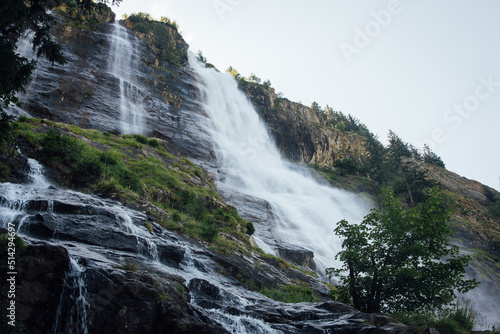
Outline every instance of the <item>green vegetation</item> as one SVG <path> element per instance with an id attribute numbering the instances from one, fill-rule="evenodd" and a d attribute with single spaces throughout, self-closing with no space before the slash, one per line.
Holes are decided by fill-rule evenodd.
<path id="1" fill-rule="evenodd" d="M 381 312 L 409 312 L 437 309 L 452 302 L 455 298 L 455 291 L 466 292 L 476 287 L 478 283 L 474 280 L 464 280 L 465 268 L 470 260 L 470 256 L 458 256 L 458 247 L 449 245 L 447 239 L 451 232 L 447 224 L 449 217 L 449 211 L 441 206 L 439 188 L 434 188 L 428 199 L 415 207 L 405 208 L 389 188 L 384 188 L 380 209 L 373 209 L 359 225 L 349 224 L 345 219 L 338 223 L 335 233 L 344 239 L 342 245 L 343 249 L 335 257 L 344 263 L 341 269 L 328 268 L 327 273 L 340 276 L 340 283 L 336 292 L 341 302 L 350 303 L 356 308 L 366 313 Z"/>
<path id="2" fill-rule="evenodd" d="M 89 30 L 93 31 L 103 23 L 107 23 L 114 17 L 114 13 L 112 12 L 111 8 L 106 5 L 107 1 L 97 2 L 93 2 L 86 0 L 89 4 L 84 4 L 79 1 L 66 0 L 63 4 L 55 9 L 55 12 L 67 19 L 69 24 L 79 29 Z M 117 2 L 116 0 L 112 2 Z"/>
<path id="3" fill-rule="evenodd" d="M 419 330 L 424 330 L 430 328 L 436 328 L 440 333 L 453 334 L 463 334 L 470 333 L 478 322 L 478 317 L 473 309 L 473 303 L 469 300 L 459 298 L 456 304 L 449 308 L 436 313 L 431 312 L 423 313 L 396 313 L 391 315 L 395 320 L 413 327 Z"/>
<path id="4" fill-rule="evenodd" d="M 488 187 L 485 186 L 483 192 L 487 200 L 487 202 L 486 206 L 488 210 L 489 216 L 493 218 L 494 219 L 500 219 L 500 197 L 492 190 Z"/>
<path id="5" fill-rule="evenodd" d="M 140 270 L 140 265 L 134 262 L 130 262 L 129 260 L 126 260 L 124 264 L 121 267 L 120 265 L 120 269 L 136 272 Z"/>
<path id="6" fill-rule="evenodd" d="M 0 16 L 1 20 L 0 29 L 0 97 L 6 105 L 12 102 L 17 103 L 16 94 L 24 90 L 24 87 L 28 81 L 36 65 L 36 60 L 30 60 L 16 52 L 16 45 L 26 32 L 34 32 L 34 37 L 31 41 L 32 46 L 38 57 L 43 56 L 53 63 L 56 62 L 61 63 L 65 62 L 60 45 L 53 41 L 49 27 L 54 20 L 48 12 L 54 2 L 47 0 L 28 0 L 24 1 L 14 0 L 3 0 L 0 9 Z"/>
<path id="7" fill-rule="evenodd" d="M 170 213 L 171 218 L 151 212 L 164 227 L 213 243 L 217 250 L 226 252 L 226 248 L 233 251 L 241 247 L 226 238 L 220 236 L 221 232 L 231 235 L 243 245 L 249 244 L 245 234 L 253 233 L 252 224 L 242 219 L 235 209 L 223 206 L 214 184 L 209 182 L 201 168 L 194 165 L 189 159 L 176 157 L 168 153 L 164 145 L 157 138 L 149 138 L 142 135 L 130 135 L 116 136 L 94 130 L 82 129 L 76 126 L 23 117 L 9 127 L 12 136 L 18 136 L 28 145 L 32 155 L 55 171 L 59 182 L 64 185 L 77 188 L 83 191 L 94 191 L 106 196 L 117 197 L 124 201 L 134 202 L 140 200 L 147 200 Z M 145 227 L 152 231 L 151 223 L 146 223 Z M 193 183 L 193 178 L 200 180 Z"/>
<path id="8" fill-rule="evenodd" d="M 155 54 L 160 60 L 165 61 L 173 65 L 179 66 L 186 63 L 188 58 L 187 53 L 177 46 L 177 42 L 178 36 L 172 36 L 173 32 L 178 33 L 178 24 L 174 21 L 170 21 L 167 17 L 162 17 L 159 21 L 155 21 L 150 14 L 140 12 L 128 15 L 128 20 L 132 25 L 131 30 L 139 34 L 139 36 L 151 45 Z"/>
<path id="9" fill-rule="evenodd" d="M 272 299 L 283 302 L 288 303 L 313 302 L 319 302 L 321 301 L 313 292 L 309 287 L 300 286 L 292 284 L 286 286 L 283 288 L 268 288 L 266 287 L 259 290 L 260 293 Z"/>

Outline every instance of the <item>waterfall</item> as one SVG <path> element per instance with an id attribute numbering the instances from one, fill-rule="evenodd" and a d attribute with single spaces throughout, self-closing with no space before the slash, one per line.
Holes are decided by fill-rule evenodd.
<path id="1" fill-rule="evenodd" d="M 341 241 L 333 232 L 337 222 L 345 218 L 352 223 L 361 221 L 370 208 L 363 199 L 347 192 L 321 184 L 310 176 L 307 170 L 284 161 L 251 103 L 243 93 L 238 90 L 236 81 L 227 73 L 221 73 L 207 68 L 191 57 L 190 63 L 199 78 L 198 85 L 202 95 L 202 103 L 207 114 L 206 125 L 214 144 L 220 166 L 218 178 L 219 185 L 232 192 L 267 201 L 272 208 L 274 219 L 265 219 L 256 225 L 256 236 L 271 248 L 275 247 L 274 243 L 284 242 L 288 244 L 297 245 L 313 251 L 319 274 L 324 274 L 324 270 L 329 267 L 339 267 L 334 257 L 341 248 Z"/>
<path id="2" fill-rule="evenodd" d="M 129 31 L 123 27 L 116 21 L 113 27 L 114 31 L 111 37 L 111 44 L 109 56 L 109 65 L 108 63 L 109 72 L 119 80 L 119 104 L 121 128 L 123 134 L 141 134 L 144 132 L 143 119 L 145 113 L 143 104 L 144 94 L 142 90 L 134 80 L 134 70 L 139 67 L 140 59 L 138 49 L 137 39 L 132 40 L 129 35 Z"/>
<path id="3" fill-rule="evenodd" d="M 18 217 L 22 217 L 19 221 L 17 227 L 18 231 L 22 227 L 23 219 L 26 215 L 25 210 L 26 206 L 35 194 L 37 189 L 46 189 L 51 185 L 50 183 L 43 174 L 43 168 L 39 162 L 28 157 L 28 171 L 29 183 L 25 185 L 20 184 L 4 183 L 0 183 L 0 223 L 4 226 L 10 222 L 14 222 Z M 48 205 L 50 209 L 51 203 L 49 200 Z"/>
<path id="4" fill-rule="evenodd" d="M 84 268 L 81 267 L 75 259 L 70 258 L 70 270 L 68 271 L 64 280 L 64 284 L 60 298 L 55 321 L 53 329 L 54 333 L 71 333 L 88 334 L 88 321 L 87 321 L 89 305 L 86 298 L 86 286 L 83 276 Z"/>

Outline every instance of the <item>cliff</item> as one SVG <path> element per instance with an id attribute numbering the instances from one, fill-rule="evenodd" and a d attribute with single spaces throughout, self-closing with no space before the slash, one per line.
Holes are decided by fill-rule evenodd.
<path id="1" fill-rule="evenodd" d="M 266 123 L 278 147 L 285 157 L 291 161 L 333 167 L 335 161 L 347 158 L 361 163 L 366 154 L 365 139 L 360 135 L 335 129 L 333 125 L 327 125 L 328 115 L 324 114 L 298 103 L 293 102 L 283 97 L 278 97 L 273 88 L 266 88 L 261 85 L 249 82 L 240 86 L 246 93 L 262 118 Z"/>

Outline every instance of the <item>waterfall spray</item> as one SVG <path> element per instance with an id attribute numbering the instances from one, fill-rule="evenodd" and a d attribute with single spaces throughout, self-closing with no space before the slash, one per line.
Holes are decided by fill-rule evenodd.
<path id="1" fill-rule="evenodd" d="M 363 199 L 347 192 L 321 184 L 309 176 L 307 171 L 284 161 L 251 103 L 243 93 L 238 90 L 237 83 L 229 74 L 216 72 L 212 69 L 208 69 L 194 59 L 190 59 L 190 63 L 199 78 L 198 85 L 202 95 L 203 106 L 208 116 L 205 121 L 216 150 L 218 161 L 220 165 L 219 183 L 235 192 L 267 201 L 273 209 L 274 220 L 268 219 L 257 223 L 257 238 L 264 240 L 268 247 L 272 248 L 281 242 L 299 246 L 313 251 L 319 274 L 324 274 L 325 268 L 339 265 L 334 258 L 336 253 L 341 249 L 341 240 L 335 236 L 333 231 L 338 221 L 345 219 L 351 222 L 359 222 L 368 211 L 368 206 Z"/>
<path id="2" fill-rule="evenodd" d="M 119 100 L 119 104 L 122 134 L 142 134 L 144 131 L 143 123 L 144 111 L 143 101 L 144 97 L 141 89 L 134 81 L 134 69 L 138 68 L 139 64 L 139 58 L 137 42 L 129 37 L 129 31 L 120 25 L 117 20 L 113 26 L 114 31 L 111 37 L 111 41 L 109 70 L 119 81 L 119 92 L 120 96 Z"/>

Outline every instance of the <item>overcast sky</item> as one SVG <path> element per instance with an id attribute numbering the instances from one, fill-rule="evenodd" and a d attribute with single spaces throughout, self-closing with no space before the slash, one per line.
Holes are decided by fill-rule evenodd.
<path id="1" fill-rule="evenodd" d="M 207 59 L 222 71 L 231 65 L 245 76 L 254 73 L 263 80 L 269 79 L 277 92 L 283 92 L 288 99 L 309 105 L 315 100 L 323 107 L 327 104 L 334 109 L 357 117 L 385 143 L 390 128 L 404 140 L 421 149 L 425 142 L 442 158 L 448 169 L 468 178 L 477 180 L 500 190 L 500 48 L 500 1 L 492 0 L 287 0 L 124 0 L 121 5 L 112 9 L 120 16 L 124 13 L 147 12 L 156 18 L 166 16 L 177 22 L 184 37 L 193 51 L 202 50 Z"/>

